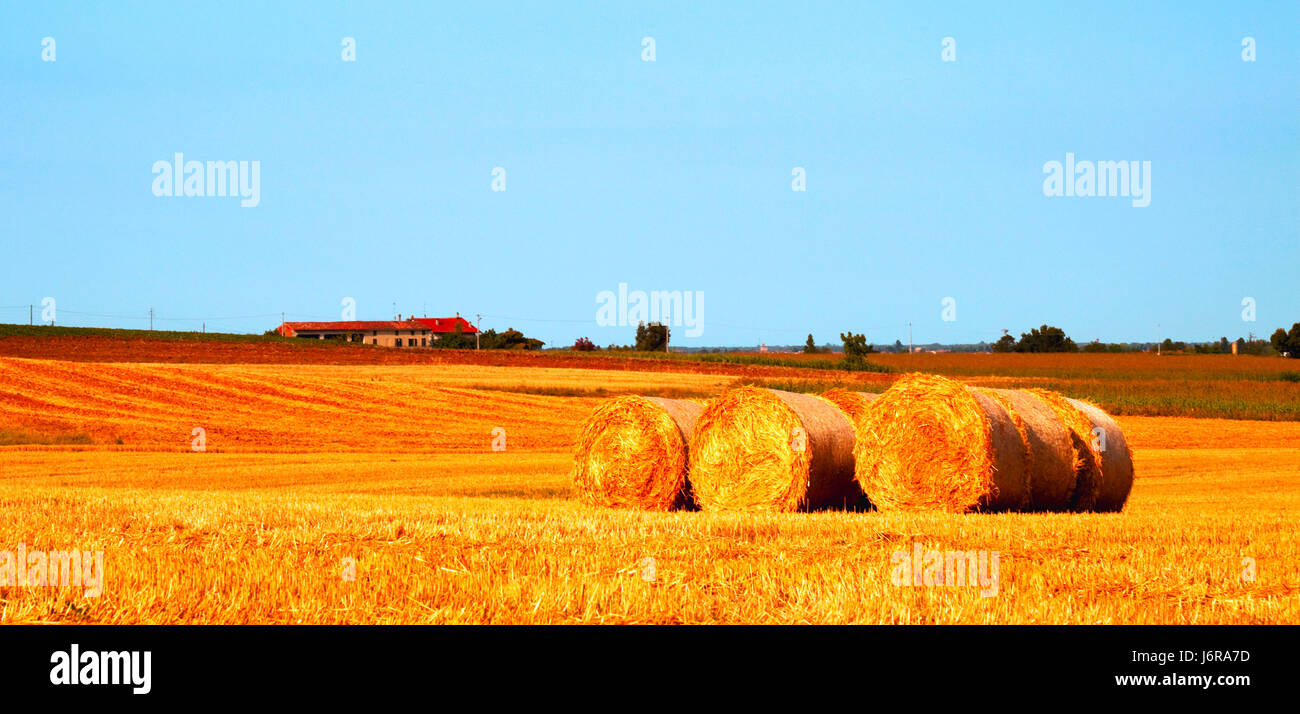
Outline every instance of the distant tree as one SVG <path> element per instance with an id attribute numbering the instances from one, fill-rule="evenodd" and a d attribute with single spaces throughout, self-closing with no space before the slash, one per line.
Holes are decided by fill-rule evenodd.
<path id="1" fill-rule="evenodd" d="M 1071 339 L 1067 337 L 1062 329 L 1044 324 L 1039 328 L 1034 328 L 1028 333 L 1022 333 L 1021 338 L 1016 344 L 1014 351 L 1032 353 L 1078 352 L 1077 346 Z"/>
<path id="2" fill-rule="evenodd" d="M 993 344 L 992 349 L 994 352 L 1007 353 L 1016 351 L 1017 341 L 1008 334 L 1002 336 L 998 341 Z"/>
<path id="3" fill-rule="evenodd" d="M 1221 337 L 1221 338 L 1218 344 L 1218 352 L 1226 354 L 1231 352 L 1231 346 L 1225 335 L 1225 337 Z"/>
<path id="4" fill-rule="evenodd" d="M 439 336 L 437 339 L 431 340 L 431 345 L 436 347 L 450 349 L 472 349 L 476 346 L 473 338 L 464 334 L 461 325 L 457 322 L 453 332 Z M 486 345 L 480 345 L 486 348 L 492 349 Z"/>
<path id="5" fill-rule="evenodd" d="M 592 342 L 591 340 L 586 337 L 579 337 L 572 346 L 572 349 L 576 351 L 594 351 L 598 349 Z"/>
<path id="6" fill-rule="evenodd" d="M 1108 346 L 1102 343 L 1098 340 L 1095 340 L 1083 346 L 1082 351 L 1086 353 L 1103 353 L 1108 351 Z"/>
<path id="7" fill-rule="evenodd" d="M 904 346 L 901 342 L 901 340 L 896 340 L 893 350 L 893 352 L 897 353 L 901 353 L 906 352 L 906 348 Z"/>
<path id="8" fill-rule="evenodd" d="M 810 333 L 803 348 L 803 352 L 807 354 L 815 354 L 820 351 L 816 345 L 812 334 Z"/>
<path id="9" fill-rule="evenodd" d="M 1282 355 L 1293 358 L 1300 358 L 1300 322 L 1296 322 L 1289 331 L 1279 327 L 1271 336 L 1270 343 L 1273 350 Z"/>
<path id="10" fill-rule="evenodd" d="M 532 338 L 528 338 L 520 332 L 511 328 L 507 328 L 507 330 L 495 336 L 496 348 L 501 349 L 524 350 L 531 350 L 540 349 L 545 343 L 540 340 Z"/>
<path id="11" fill-rule="evenodd" d="M 494 328 L 481 332 L 478 336 L 478 346 L 484 350 L 502 349 L 523 350 L 532 350 L 541 349 L 545 343 L 539 339 L 529 338 L 513 328 L 509 328 L 503 332 L 497 333 Z M 434 347 L 456 349 L 474 349 L 476 340 L 474 335 L 463 334 L 459 324 L 454 332 L 444 335 L 439 339 L 430 343 Z"/>
<path id="12" fill-rule="evenodd" d="M 844 362 L 845 367 L 849 369 L 860 369 L 866 362 L 866 355 L 874 352 L 874 348 L 866 342 L 865 335 L 848 332 L 840 335 L 843 344 Z"/>
<path id="13" fill-rule="evenodd" d="M 643 322 L 638 325 L 635 347 L 639 351 L 661 352 L 665 351 L 669 341 L 670 332 L 667 326 L 659 322 L 655 322 L 647 324 Z"/>

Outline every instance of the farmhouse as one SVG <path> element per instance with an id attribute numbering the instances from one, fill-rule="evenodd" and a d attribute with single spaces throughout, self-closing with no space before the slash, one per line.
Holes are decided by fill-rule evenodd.
<path id="1" fill-rule="evenodd" d="M 479 330 L 458 315 L 452 318 L 409 317 L 405 320 L 389 321 L 284 322 L 276 329 L 281 336 L 323 340 L 330 339 L 392 347 L 428 347 L 445 335 L 454 333 L 459 325 L 461 333 L 468 335 L 476 334 Z"/>
<path id="2" fill-rule="evenodd" d="M 438 339 L 440 335 L 455 333 L 458 325 L 462 333 L 466 335 L 478 334 L 479 330 L 458 314 L 453 318 L 432 318 L 424 317 L 411 319 L 428 327 L 433 335 L 433 339 Z"/>

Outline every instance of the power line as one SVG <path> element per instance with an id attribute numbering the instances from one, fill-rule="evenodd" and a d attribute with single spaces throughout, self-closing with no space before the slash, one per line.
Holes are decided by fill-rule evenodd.
<path id="1" fill-rule="evenodd" d="M 552 319 L 540 318 L 532 318 L 505 316 L 499 315 L 483 314 L 482 317 L 503 320 L 512 320 L 520 322 L 568 323 L 581 324 L 589 324 L 594 322 L 594 319 L 578 320 Z"/>
<path id="2" fill-rule="evenodd" d="M 277 316 L 277 313 L 269 313 L 265 314 L 235 316 L 213 317 L 169 317 L 155 316 L 155 320 L 176 321 L 216 321 L 265 318 L 273 317 Z"/>

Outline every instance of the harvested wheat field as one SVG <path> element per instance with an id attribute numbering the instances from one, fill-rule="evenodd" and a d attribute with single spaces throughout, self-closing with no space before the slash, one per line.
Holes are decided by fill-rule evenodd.
<path id="1" fill-rule="evenodd" d="M 1118 415 L 1138 476 L 1121 513 L 696 512 L 609 508 L 583 503 L 571 480 L 575 439 L 600 400 L 563 394 L 592 382 L 592 370 L 446 365 L 132 365 L 0 359 L 0 429 L 12 445 L 0 447 L 0 549 L 104 551 L 103 594 L 88 598 L 80 588 L 0 586 L 0 622 L 133 623 L 1300 623 L 1300 423 Z M 897 557 L 919 551 L 997 554 L 995 578 L 985 584 L 914 586 L 894 578 Z M 608 371 L 608 379 L 635 388 L 675 388 L 721 395 L 728 381 L 712 375 Z M 207 424 L 207 452 L 192 452 L 191 428 Z M 515 389 L 536 378 L 550 393 L 532 394 Z M 504 443 L 493 443 L 497 425 L 505 430 Z"/>

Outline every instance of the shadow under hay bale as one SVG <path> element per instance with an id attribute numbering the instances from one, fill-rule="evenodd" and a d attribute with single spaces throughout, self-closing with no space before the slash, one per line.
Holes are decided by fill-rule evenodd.
<path id="1" fill-rule="evenodd" d="M 744 387 L 731 391 L 714 400 L 699 417 L 691 444 L 690 479 L 696 503 L 704 510 L 787 511 L 862 507 L 862 494 L 853 479 L 854 427 L 839 407 L 819 397 L 754 387 Z"/>
<path id="2" fill-rule="evenodd" d="M 601 402 L 584 425 L 575 448 L 572 478 L 580 498 L 591 504 L 612 507 L 628 507 L 653 510 L 666 510 L 692 507 L 688 480 L 689 440 L 704 406 L 696 402 L 653 397 L 621 396 Z"/>
<path id="3" fill-rule="evenodd" d="M 872 403 L 859 423 L 855 457 L 857 480 L 872 503 L 881 510 L 966 512 L 1018 510 L 1027 507 L 1029 493 L 1025 443 L 1010 413 L 996 399 L 953 380 L 933 375 L 914 373 L 904 376 Z"/>
<path id="4" fill-rule="evenodd" d="M 857 424 L 869 406 L 880 395 L 876 393 L 853 391 L 841 388 L 834 388 L 822 393 L 821 397 L 835 404 L 845 413 L 854 429 L 856 445 Z M 868 511 L 874 509 L 865 493 L 862 493 L 859 503 L 848 506 L 848 510 L 859 511 Z"/>

